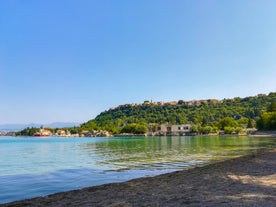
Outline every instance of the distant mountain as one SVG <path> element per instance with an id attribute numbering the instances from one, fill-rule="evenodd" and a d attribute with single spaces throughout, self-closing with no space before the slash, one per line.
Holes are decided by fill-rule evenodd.
<path id="1" fill-rule="evenodd" d="M 42 125 L 45 127 L 56 128 L 64 128 L 78 126 L 80 125 L 80 123 L 72 122 L 55 122 L 50 124 L 46 124 Z"/>
<path id="2" fill-rule="evenodd" d="M 35 127 L 38 125 L 34 124 L 4 124 L 0 125 L 0 131 L 18 131 L 28 127 Z"/>
<path id="3" fill-rule="evenodd" d="M 80 123 L 72 122 L 53 122 L 55 123 L 45 124 L 39 124 L 35 123 L 25 124 L 4 124 L 0 125 L 0 131 L 19 131 L 25 128 L 30 127 L 28 128 L 35 127 L 39 127 L 44 126 L 42 127 L 59 128 L 64 128 L 78 126 L 80 125 Z"/>

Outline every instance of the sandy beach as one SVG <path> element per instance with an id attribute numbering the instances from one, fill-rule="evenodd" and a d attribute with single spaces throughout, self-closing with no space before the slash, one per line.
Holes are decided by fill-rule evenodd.
<path id="1" fill-rule="evenodd" d="M 61 193 L 50 195 L 45 197 L 41 197 L 0 205 L 5 207 L 28 206 L 54 207 L 69 206 L 107 206 L 111 207 L 152 206 L 246 206 L 261 206 L 270 207 L 275 206 L 276 200 L 276 149 L 263 152 L 208 165 L 192 169 L 165 174 L 153 177 L 141 178 L 122 183 L 117 183 L 109 184 Z"/>

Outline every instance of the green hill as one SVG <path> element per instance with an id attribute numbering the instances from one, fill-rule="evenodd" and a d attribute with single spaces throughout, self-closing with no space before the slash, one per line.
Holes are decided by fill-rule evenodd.
<path id="1" fill-rule="evenodd" d="M 204 126 L 209 125 L 215 125 L 222 119 L 226 117 L 230 117 L 241 123 L 246 122 L 246 120 L 256 120 L 261 114 L 261 113 L 266 111 L 268 107 L 272 102 L 276 102 L 276 93 L 271 93 L 268 95 L 262 94 L 252 97 L 217 100 L 211 99 L 207 100 L 187 101 L 170 102 L 166 103 L 158 102 L 152 102 L 146 101 L 142 104 L 127 104 L 116 107 L 103 112 L 94 119 L 87 122 L 81 125 L 81 128 L 86 129 L 101 128 L 110 131 L 116 132 L 126 125 L 133 123 L 147 125 L 150 123 L 162 124 L 163 123 L 179 124 L 188 123 Z"/>

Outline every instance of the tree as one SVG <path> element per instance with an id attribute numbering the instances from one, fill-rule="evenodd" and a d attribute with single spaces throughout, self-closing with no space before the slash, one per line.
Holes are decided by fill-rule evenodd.
<path id="1" fill-rule="evenodd" d="M 198 130 L 198 126 L 194 125 L 193 126 L 192 125 L 190 129 L 192 133 L 196 133 L 200 130 Z"/>
<path id="2" fill-rule="evenodd" d="M 121 129 L 121 133 L 125 133 L 140 134 L 145 134 L 148 130 L 146 126 L 141 124 L 129 124 L 125 126 Z"/>
<path id="3" fill-rule="evenodd" d="M 250 119 L 249 119 L 245 117 L 242 117 L 244 118 L 239 118 L 241 119 L 237 120 L 238 124 L 244 128 L 246 128 L 248 125 Z"/>
<path id="4" fill-rule="evenodd" d="M 17 136 L 33 136 L 34 134 L 35 133 L 39 131 L 39 128 L 33 128 L 35 127 L 30 128 L 28 127 L 16 133 Z"/>
<path id="5" fill-rule="evenodd" d="M 224 130 L 225 127 L 236 127 L 238 125 L 237 122 L 232 118 L 230 117 L 226 117 L 224 118 L 219 121 L 219 125 L 220 129 Z"/>
<path id="6" fill-rule="evenodd" d="M 267 111 L 270 112 L 276 112 L 276 102 L 272 102 L 269 106 Z"/>
<path id="7" fill-rule="evenodd" d="M 138 134 L 145 134 L 148 130 L 146 126 L 144 125 L 137 124 L 135 128 L 135 133 Z"/>
<path id="8" fill-rule="evenodd" d="M 252 119 L 248 119 L 247 128 L 254 128 L 256 126 L 256 122 Z"/>
<path id="9" fill-rule="evenodd" d="M 211 133 L 213 129 L 212 128 L 211 126 L 205 126 L 203 127 L 202 128 L 202 132 L 203 134 L 207 134 Z"/>
<path id="10" fill-rule="evenodd" d="M 242 132 L 244 130 L 240 127 L 236 127 L 235 130 L 236 133 L 238 134 Z"/>
<path id="11" fill-rule="evenodd" d="M 226 126 L 225 125 L 224 130 L 225 134 L 232 134 L 235 130 L 235 128 L 234 127 Z"/>
<path id="12" fill-rule="evenodd" d="M 182 100 L 179 100 L 178 103 L 180 105 L 184 104 L 186 103 Z"/>
<path id="13" fill-rule="evenodd" d="M 260 117 L 257 121 L 257 128 L 260 130 L 276 130 L 276 112 L 266 112 L 262 113 Z"/>

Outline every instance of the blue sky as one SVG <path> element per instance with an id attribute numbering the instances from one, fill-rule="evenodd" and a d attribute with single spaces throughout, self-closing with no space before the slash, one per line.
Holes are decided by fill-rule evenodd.
<path id="1" fill-rule="evenodd" d="M 237 0 L 227 1 L 199 0 L 192 1 L 186 0 L 141 0 L 137 1 L 109 0 L 102 1 L 84 0 L 49 0 L 45 1 L 29 0 L 0 1 L 0 124 L 9 123 L 47 123 L 59 121 L 69 121 L 84 122 L 93 118 L 101 112 L 119 104 L 132 103 L 139 103 L 145 100 L 163 101 L 217 98 L 218 99 L 249 96 L 276 91 L 276 1 Z"/>

